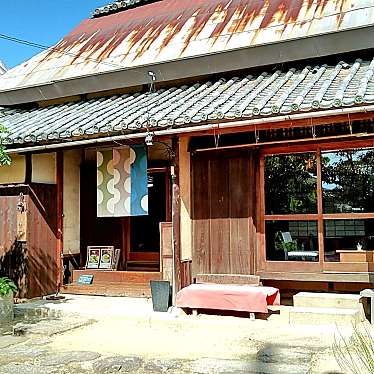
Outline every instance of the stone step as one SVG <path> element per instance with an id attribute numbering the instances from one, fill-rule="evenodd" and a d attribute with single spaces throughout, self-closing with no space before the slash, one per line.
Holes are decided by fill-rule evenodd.
<path id="1" fill-rule="evenodd" d="M 360 303 L 361 295 L 351 294 L 325 293 L 310 292 L 300 292 L 293 296 L 293 303 L 295 307 L 311 307 L 326 308 L 349 309 L 362 309 L 362 304 Z"/>
<path id="2" fill-rule="evenodd" d="M 316 324 L 321 325 L 345 325 L 349 326 L 353 323 L 358 323 L 362 321 L 362 314 L 360 310 L 356 309 L 352 309 L 328 308 L 306 307 L 291 307 L 288 309 L 289 317 L 289 322 L 292 324 L 305 324 L 312 325 Z"/>

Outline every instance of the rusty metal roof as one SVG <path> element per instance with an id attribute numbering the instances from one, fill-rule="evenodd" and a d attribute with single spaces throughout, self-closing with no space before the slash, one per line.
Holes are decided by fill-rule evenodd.
<path id="1" fill-rule="evenodd" d="M 170 0 L 164 0 L 103 17 L 84 20 L 81 24 L 51 49 L 43 52 L 8 72 L 0 78 L 0 90 L 11 90 L 84 76 L 113 71 L 124 68 L 136 67 L 250 47 L 364 27 L 374 23 L 374 0 L 196 0 L 192 1 Z M 317 42 L 314 48 L 317 56 L 319 47 Z"/>
<path id="2" fill-rule="evenodd" d="M 300 69 L 278 70 L 271 73 L 263 73 L 257 76 L 235 77 L 161 89 L 153 93 L 136 93 L 51 106 L 43 108 L 26 110 L 4 109 L 0 115 L 0 121 L 12 132 L 7 140 L 7 144 L 19 144 L 52 143 L 85 138 L 124 134 L 142 131 L 148 126 L 153 130 L 170 127 L 177 128 L 210 121 L 237 120 L 260 117 L 274 117 L 275 121 L 278 115 L 354 106 L 374 103 L 374 58 L 370 61 L 362 61 L 358 59 L 351 63 L 341 62 L 335 65 L 304 66 Z"/>

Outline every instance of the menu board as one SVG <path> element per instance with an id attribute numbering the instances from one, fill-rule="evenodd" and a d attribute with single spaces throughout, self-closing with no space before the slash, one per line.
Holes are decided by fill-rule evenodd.
<path id="1" fill-rule="evenodd" d="M 87 246 L 87 254 L 86 269 L 111 269 L 113 261 L 114 253 L 114 246 Z"/>
<path id="2" fill-rule="evenodd" d="M 101 253 L 99 267 L 101 269 L 112 269 L 112 265 L 114 254 L 114 248 L 112 247 L 108 247 L 110 248 L 103 248 L 101 249 Z"/>

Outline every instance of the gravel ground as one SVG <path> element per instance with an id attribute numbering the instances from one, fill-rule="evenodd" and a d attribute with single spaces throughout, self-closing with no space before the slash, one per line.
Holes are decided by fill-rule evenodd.
<path id="1" fill-rule="evenodd" d="M 80 298 L 70 302 L 69 307 L 54 305 L 53 317 L 41 317 L 37 320 L 23 321 L 15 326 L 12 334 L 5 328 L 0 338 L 0 374 L 9 374 L 80 373 L 84 374 L 129 373 L 137 374 L 148 373 L 244 374 L 258 373 L 271 374 L 331 374 L 340 372 L 330 349 L 336 330 L 333 326 L 299 326 L 287 324 L 280 320 L 267 321 L 263 320 L 250 321 L 249 318 L 225 317 L 201 315 L 197 317 L 172 314 L 150 313 L 148 306 L 142 310 L 139 300 L 135 302 L 136 308 L 127 313 L 119 313 L 115 305 L 117 301 L 122 308 L 127 301 L 106 300 L 105 298 Z M 31 305 L 20 308 L 31 314 L 36 314 Z M 349 329 L 340 331 L 349 334 Z M 110 303 L 111 309 L 105 304 Z M 86 311 L 78 314 L 79 310 Z"/>

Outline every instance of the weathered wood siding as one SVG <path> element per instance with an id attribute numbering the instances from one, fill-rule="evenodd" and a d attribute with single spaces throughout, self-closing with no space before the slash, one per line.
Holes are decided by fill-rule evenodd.
<path id="1" fill-rule="evenodd" d="M 238 274 L 251 274 L 254 270 L 254 257 L 256 242 L 256 174 L 258 158 L 256 153 L 247 150 L 238 152 L 204 152 L 193 155 L 192 160 L 193 239 L 193 251 L 192 272 L 193 276 L 199 273 Z"/>
<path id="2" fill-rule="evenodd" d="M 27 297 L 34 297 L 54 293 L 56 290 L 56 270 L 57 222 L 57 192 L 56 185 L 52 184 L 32 184 L 30 187 L 30 192 L 28 196 L 28 213 L 27 258 L 28 270 Z"/>
<path id="3" fill-rule="evenodd" d="M 26 297 L 30 298 L 55 292 L 56 288 L 56 185 L 34 184 L 30 186 L 0 187 L 0 275 L 5 275 L 16 281 L 19 288 L 19 297 Z M 17 241 L 17 204 L 20 193 L 24 194 L 25 198 L 27 220 L 26 237 L 26 242 Z"/>

